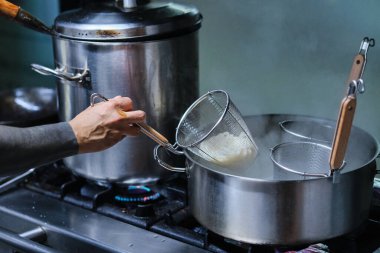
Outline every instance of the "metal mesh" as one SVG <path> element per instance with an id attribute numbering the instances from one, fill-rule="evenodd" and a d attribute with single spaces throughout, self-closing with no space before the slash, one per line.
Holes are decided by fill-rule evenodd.
<path id="1" fill-rule="evenodd" d="M 307 176 L 328 176 L 330 171 L 329 161 L 331 150 L 331 148 L 318 143 L 306 142 L 292 142 L 280 144 L 273 148 L 271 154 L 271 158 L 275 164 L 281 168 L 291 172 Z"/>
<path id="2" fill-rule="evenodd" d="M 313 141 L 331 142 L 334 136 L 335 130 L 333 126 L 323 123 L 310 120 L 287 120 L 279 123 L 280 127 L 286 132 L 295 136 Z"/>
<path id="3" fill-rule="evenodd" d="M 178 145 L 205 159 L 219 164 L 225 166 L 236 166 L 253 160 L 257 153 L 257 147 L 253 140 L 249 130 L 244 121 L 240 113 L 230 100 L 228 94 L 223 91 L 211 91 L 200 98 L 189 108 L 182 118 L 177 128 L 176 139 Z"/>

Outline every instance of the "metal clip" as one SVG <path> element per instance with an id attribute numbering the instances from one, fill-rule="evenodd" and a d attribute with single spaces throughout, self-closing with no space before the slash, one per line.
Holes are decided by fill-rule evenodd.
<path id="1" fill-rule="evenodd" d="M 361 79 L 357 79 L 359 80 L 352 80 L 349 84 L 349 86 L 347 94 L 349 96 L 356 96 L 358 93 L 361 94 L 365 92 L 365 88 L 364 81 Z"/>
<path id="2" fill-rule="evenodd" d="M 346 163 L 346 161 L 343 161 L 343 162 L 340 168 L 334 170 L 330 170 L 329 175 L 329 176 L 333 176 L 332 177 L 333 184 L 339 183 L 340 182 L 341 170 L 345 167 Z"/>
<path id="3" fill-rule="evenodd" d="M 92 93 L 94 94 L 91 94 L 90 99 L 90 103 L 91 107 L 93 107 L 95 103 L 97 98 L 101 99 L 104 103 L 104 101 L 109 101 L 108 99 L 100 94 L 96 93 Z"/>
<path id="4" fill-rule="evenodd" d="M 340 169 L 335 171 L 334 171 L 332 175 L 332 178 L 333 184 L 336 184 L 340 182 L 340 176 L 341 174 Z"/>
<path id="5" fill-rule="evenodd" d="M 53 69 L 37 64 L 32 63 L 31 65 L 31 69 L 40 74 L 49 76 L 50 75 L 54 76 L 62 80 L 64 80 L 72 82 L 76 82 L 76 84 L 85 87 L 90 87 L 91 85 L 91 79 L 89 70 L 87 68 L 81 69 L 71 69 L 72 73 L 68 73 L 67 68 L 68 67 L 58 67 L 54 69 Z"/>
<path id="6" fill-rule="evenodd" d="M 359 53 L 360 54 L 366 56 L 368 51 L 369 46 L 370 47 L 374 47 L 375 45 L 375 40 L 373 38 L 369 39 L 368 37 L 364 37 L 362 41 L 360 46 Z"/>

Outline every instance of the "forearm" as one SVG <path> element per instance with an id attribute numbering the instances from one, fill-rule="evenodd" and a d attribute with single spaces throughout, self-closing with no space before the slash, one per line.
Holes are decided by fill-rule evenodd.
<path id="1" fill-rule="evenodd" d="M 0 176 L 12 175 L 21 172 L 26 169 L 54 161 L 78 153 L 78 144 L 71 126 L 66 122 L 61 123 L 25 128 L 19 128 L 4 126 L 0 126 Z"/>

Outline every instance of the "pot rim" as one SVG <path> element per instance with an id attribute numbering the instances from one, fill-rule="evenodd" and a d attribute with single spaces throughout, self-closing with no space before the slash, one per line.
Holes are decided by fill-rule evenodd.
<path id="1" fill-rule="evenodd" d="M 313 177 L 311 176 L 303 178 L 302 179 L 298 178 L 284 180 L 270 179 L 266 179 L 250 177 L 228 173 L 228 169 L 220 167 L 220 170 L 217 169 L 217 165 L 210 167 L 208 167 L 192 158 L 191 152 L 185 149 L 184 153 L 187 159 L 198 166 L 211 172 L 219 175 L 225 177 L 231 178 L 240 179 L 250 182 L 276 183 L 281 182 L 298 182 L 303 181 L 326 180 L 333 180 L 333 175 L 325 177 Z M 341 174 L 348 175 L 357 171 L 365 168 L 373 163 L 378 158 L 380 158 L 380 151 L 379 142 L 370 134 L 366 131 L 359 127 L 353 126 L 352 128 L 366 135 L 370 139 L 371 139 L 376 149 L 373 156 L 367 162 L 363 164 L 359 167 L 351 170 L 346 171 L 342 170 Z M 269 116 L 284 116 L 308 117 L 311 119 L 329 120 L 328 119 L 318 118 L 309 115 L 275 114 L 263 114 L 261 115 L 250 115 L 245 117 L 253 117 L 258 116 L 262 117 Z M 191 169 L 188 163 L 186 163 L 186 170 L 188 173 Z M 317 144 L 324 145 L 326 144 L 322 142 Z"/>

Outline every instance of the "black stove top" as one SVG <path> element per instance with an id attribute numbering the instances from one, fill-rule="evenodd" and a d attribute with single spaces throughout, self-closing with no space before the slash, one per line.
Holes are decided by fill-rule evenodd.
<path id="1" fill-rule="evenodd" d="M 15 192 L 23 190 L 49 198 L 58 200 L 55 204 L 62 202 L 87 210 L 92 214 L 95 213 L 135 227 L 140 228 L 148 233 L 152 232 L 154 236 L 172 239 L 205 251 L 218 253 L 227 252 L 255 252 L 259 253 L 266 252 L 302 252 L 365 253 L 373 252 L 380 247 L 380 224 L 375 220 L 380 220 L 380 209 L 378 205 L 373 205 L 370 219 L 362 227 L 350 234 L 314 245 L 302 245 L 295 247 L 278 247 L 246 244 L 222 237 L 208 230 L 197 222 L 191 215 L 187 202 L 187 182 L 185 176 L 180 174 L 165 182 L 160 182 L 153 186 L 104 186 L 95 184 L 84 179 L 73 175 L 61 162 L 37 168 L 35 173 L 25 181 L 11 191 Z M 98 251 L 102 252 L 125 252 L 123 251 Z M 374 196 L 378 198 L 375 191 Z"/>

